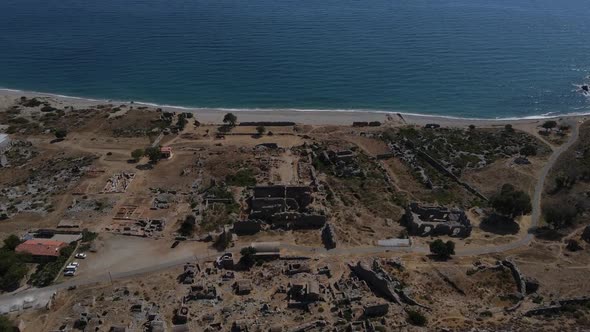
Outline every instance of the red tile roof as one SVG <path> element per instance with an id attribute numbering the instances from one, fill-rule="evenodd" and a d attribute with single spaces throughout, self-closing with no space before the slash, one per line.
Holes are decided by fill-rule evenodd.
<path id="1" fill-rule="evenodd" d="M 60 253 L 60 249 L 66 246 L 66 243 L 59 241 L 40 239 L 33 239 L 24 242 L 16 247 L 14 251 L 19 252 L 29 253 L 34 256 L 52 256 L 57 257 Z"/>

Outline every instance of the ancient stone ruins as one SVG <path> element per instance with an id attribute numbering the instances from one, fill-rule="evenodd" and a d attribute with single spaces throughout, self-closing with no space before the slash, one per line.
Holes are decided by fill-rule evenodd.
<path id="1" fill-rule="evenodd" d="M 440 235 L 448 235 L 456 237 L 466 237 L 470 235 L 472 228 L 471 223 L 464 211 L 457 209 L 442 207 L 421 205 L 417 203 L 411 203 L 407 208 L 404 218 L 409 230 L 412 234 L 421 236 Z"/>

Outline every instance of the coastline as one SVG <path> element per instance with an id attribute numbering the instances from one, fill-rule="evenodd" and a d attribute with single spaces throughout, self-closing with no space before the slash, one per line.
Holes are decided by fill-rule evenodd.
<path id="1" fill-rule="evenodd" d="M 522 117 L 490 119 L 484 118 L 468 118 L 439 115 L 422 114 L 377 110 L 345 110 L 287 109 L 207 108 L 175 106 L 136 101 L 124 101 L 78 97 L 47 93 L 0 88 L 0 108 L 8 105 L 21 96 L 43 98 L 50 100 L 54 105 L 69 106 L 76 108 L 82 108 L 105 104 L 136 106 L 143 106 L 153 108 L 160 108 L 165 111 L 190 112 L 194 114 L 198 120 L 204 123 L 221 123 L 224 115 L 230 111 L 237 114 L 239 121 L 245 122 L 266 121 L 270 122 L 287 121 L 309 125 L 349 125 L 356 121 L 387 121 L 411 125 L 424 125 L 428 123 L 436 123 L 442 126 L 451 127 L 464 127 L 472 124 L 487 127 L 503 126 L 507 124 L 522 126 L 540 125 L 542 121 L 549 119 L 560 120 L 566 122 L 573 122 L 590 118 L 590 113 L 577 114 L 551 115 L 546 116 L 542 115 Z"/>

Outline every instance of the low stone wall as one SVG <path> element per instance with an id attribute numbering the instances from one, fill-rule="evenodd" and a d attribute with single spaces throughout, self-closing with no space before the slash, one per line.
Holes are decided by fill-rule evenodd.
<path id="1" fill-rule="evenodd" d="M 523 314 L 526 316 L 545 315 L 552 314 L 556 314 L 563 310 L 564 306 L 571 305 L 582 305 L 590 302 L 590 296 L 582 296 L 573 298 L 559 300 L 548 305 L 541 306 L 527 311 Z"/>
<path id="2" fill-rule="evenodd" d="M 418 156 L 425 160 L 433 167 L 440 172 L 447 176 L 451 178 L 470 192 L 476 196 L 486 201 L 488 201 L 487 197 L 481 193 L 475 188 L 459 179 L 458 177 L 446 168 L 435 159 L 431 156 L 425 152 L 418 149 L 416 149 Z"/>
<path id="3" fill-rule="evenodd" d="M 521 293 L 523 297 L 527 295 L 526 288 L 526 281 L 525 277 L 522 273 L 518 268 L 515 263 L 508 259 L 506 259 L 502 261 L 501 260 L 501 264 L 506 267 L 510 270 L 517 285 L 517 290 Z"/>
<path id="4" fill-rule="evenodd" d="M 352 266 L 353 271 L 360 279 L 365 281 L 373 291 L 379 293 L 384 296 L 388 299 L 396 303 L 401 305 L 402 301 L 395 291 L 395 285 L 389 280 L 388 280 L 374 271 L 366 262 L 359 261 L 356 265 Z"/>

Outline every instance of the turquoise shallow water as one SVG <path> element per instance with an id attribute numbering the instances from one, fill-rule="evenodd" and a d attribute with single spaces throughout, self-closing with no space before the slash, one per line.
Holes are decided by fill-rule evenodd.
<path id="1" fill-rule="evenodd" d="M 402 112 L 482 118 L 521 117 L 546 114 L 590 113 L 590 98 L 582 95 L 576 86 L 590 81 L 590 5 L 587 0 L 374 0 L 99 0 L 91 1 L 1 0 L 0 5 L 0 87 L 94 98 L 129 100 L 194 107 L 389 110 Z"/>

